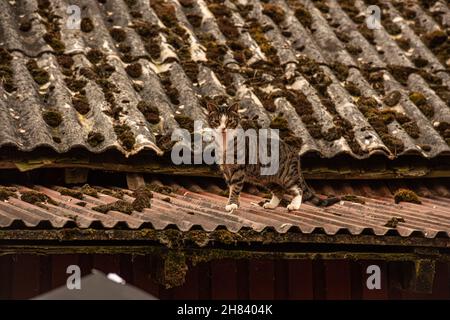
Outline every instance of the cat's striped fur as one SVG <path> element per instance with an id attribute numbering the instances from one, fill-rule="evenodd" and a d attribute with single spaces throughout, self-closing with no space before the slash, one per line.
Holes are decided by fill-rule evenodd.
<path id="1" fill-rule="evenodd" d="M 279 140 L 279 164 L 278 171 L 273 175 L 261 175 L 261 164 L 221 164 L 220 168 L 229 187 L 229 201 L 225 208 L 228 212 L 239 208 L 239 197 L 245 182 L 261 186 L 269 189 L 272 194 L 272 199 L 264 204 L 264 208 L 273 209 L 277 207 L 285 193 L 290 193 L 294 196 L 291 202 L 288 206 L 288 210 L 299 210 L 302 201 L 309 201 L 318 206 L 329 206 L 341 200 L 338 198 L 319 199 L 306 183 L 301 172 L 300 159 L 297 149 Z M 208 103 L 208 121 L 211 128 L 219 130 L 232 129 L 236 129 L 239 125 L 239 120 L 238 105 L 226 106 L 227 105 L 217 106 Z M 246 147 L 246 155 L 249 149 Z M 271 143 L 269 138 L 268 144 Z"/>

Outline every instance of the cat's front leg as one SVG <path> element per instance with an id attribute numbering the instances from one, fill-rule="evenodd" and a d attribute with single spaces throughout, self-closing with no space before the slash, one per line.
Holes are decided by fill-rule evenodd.
<path id="1" fill-rule="evenodd" d="M 288 211 L 299 210 L 302 203 L 302 199 L 303 193 L 302 189 L 298 186 L 294 186 L 289 190 L 293 191 L 295 196 L 294 197 L 291 202 L 287 207 Z"/>
<path id="2" fill-rule="evenodd" d="M 229 184 L 229 197 L 227 205 L 225 206 L 225 210 L 229 212 L 231 212 L 239 208 L 239 200 L 240 194 L 243 188 L 244 182 L 244 176 L 236 177 L 233 176 L 230 181 Z"/>

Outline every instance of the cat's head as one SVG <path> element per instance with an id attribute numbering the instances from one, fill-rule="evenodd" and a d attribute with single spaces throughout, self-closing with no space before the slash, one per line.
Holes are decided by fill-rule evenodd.
<path id="1" fill-rule="evenodd" d="M 229 104 L 223 103 L 225 104 L 217 105 L 208 101 L 207 105 L 208 117 L 207 115 L 209 127 L 213 129 L 223 130 L 228 129 L 236 129 L 240 122 L 240 118 L 238 110 L 240 108 L 238 103 Z"/>

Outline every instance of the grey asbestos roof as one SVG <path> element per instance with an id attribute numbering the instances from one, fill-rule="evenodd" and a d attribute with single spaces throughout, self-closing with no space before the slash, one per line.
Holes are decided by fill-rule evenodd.
<path id="1" fill-rule="evenodd" d="M 301 153 L 315 152 L 325 157 L 345 153 L 363 159 L 374 153 L 383 153 L 391 157 L 406 153 L 414 153 L 428 158 L 450 153 L 450 109 L 449 42 L 450 10 L 446 1 L 278 0 L 274 1 L 238 0 L 217 1 L 77 0 L 0 0 L 0 146 L 12 145 L 23 151 L 31 151 L 40 146 L 47 146 L 61 153 L 80 146 L 96 153 L 115 147 L 128 156 L 147 148 L 160 152 L 164 138 L 179 126 L 190 128 L 192 119 L 205 119 L 204 104 L 206 99 L 234 99 L 239 101 L 245 116 L 264 127 L 286 118 L 291 134 L 303 139 Z M 369 4 L 377 4 L 382 8 L 381 30 L 368 29 L 364 19 Z M 76 4 L 81 10 L 81 26 L 67 29 L 75 14 L 67 8 Z"/>

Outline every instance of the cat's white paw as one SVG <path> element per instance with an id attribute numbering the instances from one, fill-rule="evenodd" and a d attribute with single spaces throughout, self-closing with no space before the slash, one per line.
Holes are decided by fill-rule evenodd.
<path id="1" fill-rule="evenodd" d="M 225 208 L 226 211 L 230 212 L 235 210 L 238 209 L 238 205 L 233 203 L 233 204 L 226 205 Z"/>
<path id="2" fill-rule="evenodd" d="M 287 206 L 288 211 L 292 211 L 301 209 L 300 208 L 300 205 L 292 204 L 292 203 Z"/>
<path id="3" fill-rule="evenodd" d="M 268 209 L 275 209 L 278 205 L 279 204 L 275 204 L 271 202 L 267 202 L 263 204 L 263 208 Z"/>

